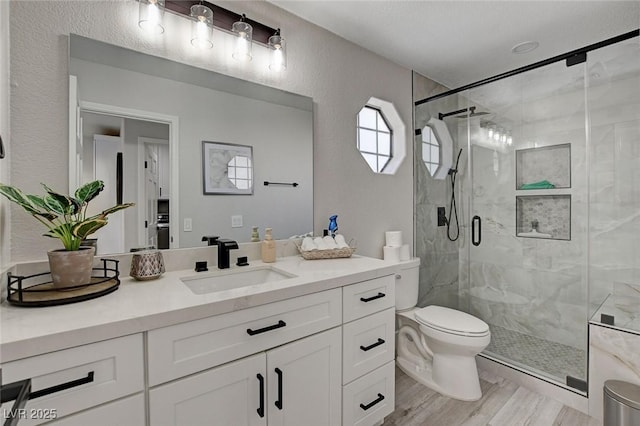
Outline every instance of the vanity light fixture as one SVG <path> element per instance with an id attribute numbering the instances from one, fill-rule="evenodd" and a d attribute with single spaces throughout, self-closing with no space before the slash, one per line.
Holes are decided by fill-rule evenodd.
<path id="1" fill-rule="evenodd" d="M 234 36 L 232 52 L 233 58 L 240 61 L 252 61 L 252 48 L 254 43 L 270 50 L 270 56 L 268 60 L 269 68 L 274 71 L 286 69 L 287 64 L 285 39 L 281 37 L 280 29 L 276 29 L 259 22 L 247 18 L 245 14 L 239 14 L 204 0 L 138 0 L 140 13 L 139 24 L 141 28 L 151 30 L 155 27 L 157 33 L 163 33 L 162 19 L 165 9 L 171 13 L 191 20 L 191 35 L 190 39 L 193 46 L 206 49 L 213 47 L 214 28 L 224 33 Z"/>
<path id="2" fill-rule="evenodd" d="M 155 34 L 161 34 L 164 32 L 163 19 L 165 8 L 165 0 L 139 0 L 139 19 L 138 23 L 141 28 L 146 31 Z"/>
<path id="3" fill-rule="evenodd" d="M 279 27 L 274 34 L 274 35 L 269 38 L 268 43 L 271 50 L 272 48 L 269 68 L 274 71 L 281 71 L 285 69 L 287 65 L 286 60 L 286 43 L 285 39 L 281 35 Z"/>
<path id="4" fill-rule="evenodd" d="M 232 31 L 237 37 L 232 57 L 237 60 L 246 62 L 251 61 L 252 57 L 251 51 L 252 43 L 252 36 L 253 28 L 246 20 L 246 15 L 242 14 L 240 20 L 235 22 L 232 27 Z"/>
<path id="5" fill-rule="evenodd" d="M 213 47 L 213 11 L 209 8 L 201 4 L 191 6 L 190 11 L 190 15 L 193 20 L 191 25 L 192 29 L 191 44 L 196 47 L 204 49 L 208 49 Z"/>

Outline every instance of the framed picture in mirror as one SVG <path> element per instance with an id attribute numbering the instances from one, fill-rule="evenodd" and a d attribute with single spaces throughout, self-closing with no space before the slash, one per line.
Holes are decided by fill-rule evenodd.
<path id="1" fill-rule="evenodd" d="M 208 141 L 202 141 L 203 152 L 202 156 L 203 162 L 203 193 L 206 195 L 217 195 L 221 194 L 236 195 L 253 195 L 253 151 L 252 146 Z"/>

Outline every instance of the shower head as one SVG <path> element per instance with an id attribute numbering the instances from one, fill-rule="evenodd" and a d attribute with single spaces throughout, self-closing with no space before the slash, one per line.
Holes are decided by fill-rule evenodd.
<path id="1" fill-rule="evenodd" d="M 469 108 L 470 112 L 463 114 L 455 116 L 455 118 L 468 118 L 486 115 L 487 115 L 491 114 L 489 112 L 481 111 L 476 112 L 476 107 L 473 107 Z"/>
<path id="2" fill-rule="evenodd" d="M 471 107 L 462 109 L 446 113 L 439 113 L 438 116 L 440 120 L 450 116 L 457 116 L 454 118 L 467 118 L 485 115 L 491 114 L 483 111 L 476 112 L 476 106 Z M 455 115 L 459 113 L 461 115 Z"/>

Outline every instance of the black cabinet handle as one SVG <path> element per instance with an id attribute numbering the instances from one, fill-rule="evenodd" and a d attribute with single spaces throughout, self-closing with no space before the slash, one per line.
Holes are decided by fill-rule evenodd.
<path id="1" fill-rule="evenodd" d="M 248 334 L 252 336 L 258 334 L 262 333 L 276 329 L 281 328 L 286 326 L 285 322 L 279 319 L 278 323 L 270 326 L 255 330 L 249 329 L 246 330 Z"/>
<path id="2" fill-rule="evenodd" d="M 257 412 L 260 418 L 264 418 L 264 378 L 261 374 L 257 374 L 257 378 L 259 382 L 259 394 L 260 404 L 258 410 L 257 408 Z"/>
<path id="3" fill-rule="evenodd" d="M 479 216 L 475 215 L 472 220 L 472 244 L 475 246 L 479 246 L 481 243 L 481 219 Z M 476 236 L 476 222 L 477 224 L 477 239 Z"/>
<path id="4" fill-rule="evenodd" d="M 365 411 L 369 409 L 380 402 L 384 400 L 385 398 L 382 394 L 378 393 L 378 397 L 375 400 L 368 404 L 360 404 L 360 407 Z"/>
<path id="5" fill-rule="evenodd" d="M 0 159 L 1 159 L 5 158 L 5 154 L 4 145 L 1 136 L 0 137 Z"/>
<path id="6" fill-rule="evenodd" d="M 361 345 L 360 348 L 363 351 L 368 351 L 376 347 L 385 343 L 385 340 L 378 338 L 376 343 L 374 343 L 366 347 Z"/>
<path id="7" fill-rule="evenodd" d="M 3 426 L 17 426 L 27 402 L 28 401 L 31 387 L 31 379 L 27 379 L 0 386 L 0 403 L 5 404 L 3 403 L 15 400 L 15 402 L 11 408 L 7 410 L 4 410 L 3 417 L 6 419 Z"/>
<path id="8" fill-rule="evenodd" d="M 374 296 L 367 298 L 360 298 L 361 301 L 366 303 L 386 296 L 384 293 L 379 292 L 376 296 Z"/>
<path id="9" fill-rule="evenodd" d="M 275 402 L 275 406 L 279 409 L 282 410 L 283 406 L 283 398 L 282 394 L 283 386 L 283 373 L 279 368 L 275 368 L 275 373 L 276 373 L 278 377 L 277 382 L 278 380 L 278 398 Z"/>
<path id="10" fill-rule="evenodd" d="M 90 383 L 94 381 L 94 371 L 90 371 L 86 377 L 57 385 L 34 392 L 31 393 L 29 399 L 33 399 L 37 398 L 58 392 L 85 384 Z"/>

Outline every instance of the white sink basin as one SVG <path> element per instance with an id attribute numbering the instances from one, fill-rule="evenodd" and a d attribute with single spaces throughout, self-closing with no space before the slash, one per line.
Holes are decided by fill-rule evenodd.
<path id="1" fill-rule="evenodd" d="M 288 273 L 270 266 L 263 266 L 250 269 L 235 269 L 182 278 L 181 281 L 195 294 L 203 294 L 262 284 L 296 277 L 296 275 Z"/>

